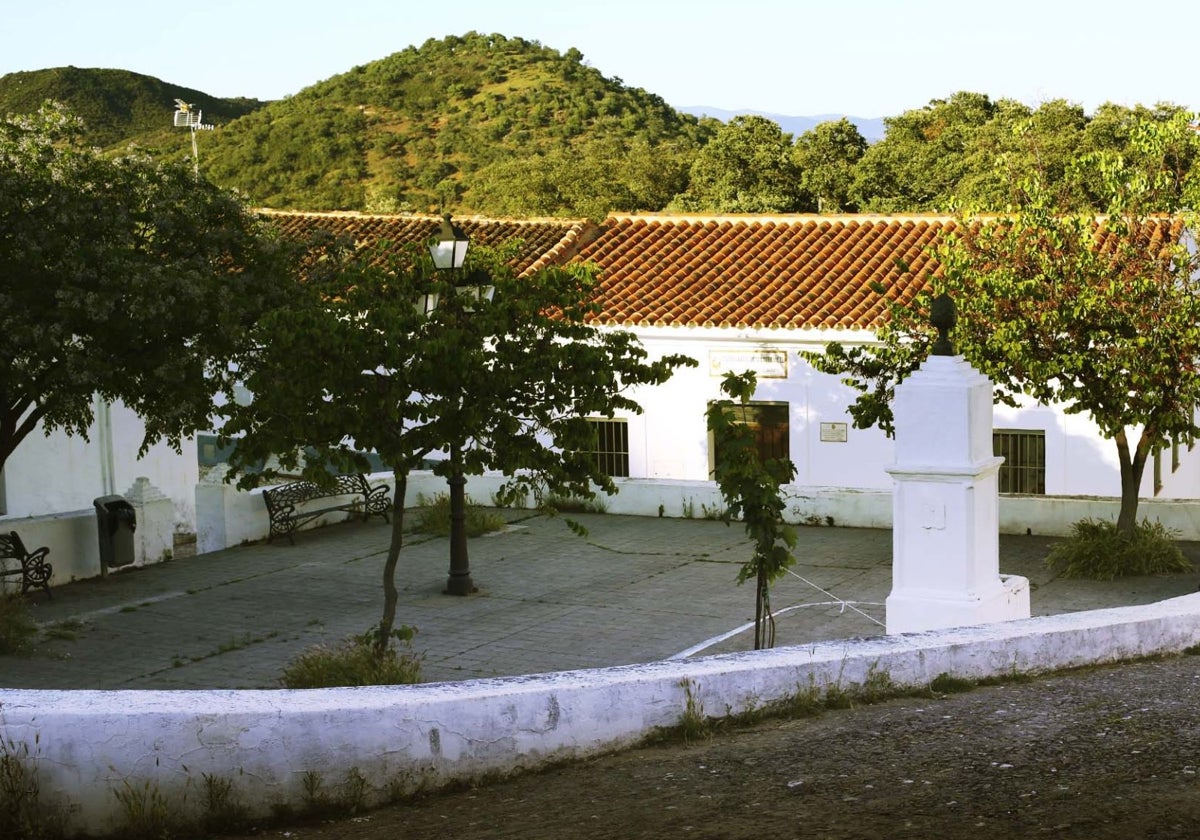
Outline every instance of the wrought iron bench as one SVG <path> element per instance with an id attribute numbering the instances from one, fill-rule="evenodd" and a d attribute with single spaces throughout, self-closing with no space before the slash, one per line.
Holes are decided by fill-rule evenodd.
<path id="1" fill-rule="evenodd" d="M 45 590 L 48 598 L 52 597 L 48 583 L 52 573 L 52 566 L 44 560 L 50 550 L 46 547 L 42 547 L 32 552 L 28 551 L 17 533 L 13 531 L 6 534 L 0 534 L 0 577 L 21 576 L 21 594 L 26 593 L 30 588 L 39 587 Z M 20 565 L 9 568 L 8 560 L 18 560 Z"/>
<path id="2" fill-rule="evenodd" d="M 340 511 L 354 513 L 361 512 L 365 522 L 373 515 L 382 516 L 387 523 L 392 504 L 388 494 L 390 489 L 385 485 L 371 487 L 363 474 L 335 475 L 333 485 L 326 487 L 307 481 L 293 482 L 264 490 L 262 496 L 267 509 L 270 522 L 269 543 L 276 535 L 286 535 L 294 545 L 294 532 L 303 525 L 325 514 Z M 339 503 L 316 508 L 306 507 L 308 502 L 342 496 L 356 496 Z"/>

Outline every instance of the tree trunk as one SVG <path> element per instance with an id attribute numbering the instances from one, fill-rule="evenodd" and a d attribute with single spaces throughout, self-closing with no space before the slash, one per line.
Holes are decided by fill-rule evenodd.
<path id="1" fill-rule="evenodd" d="M 754 650 L 774 648 L 774 620 L 770 606 L 770 582 L 768 574 L 767 559 L 770 553 L 761 549 L 757 553 L 756 596 L 755 631 Z"/>
<path id="2" fill-rule="evenodd" d="M 407 480 L 407 469 L 396 468 L 393 473 L 395 481 L 391 538 L 383 573 L 384 606 L 382 615 L 377 631 L 375 646 L 376 655 L 382 657 L 389 647 L 395 620 L 398 594 L 394 578 L 403 541 L 403 525 Z"/>
<path id="3" fill-rule="evenodd" d="M 1151 428 L 1145 428 L 1141 434 L 1132 453 L 1124 430 L 1115 435 L 1119 458 L 1121 482 L 1121 502 L 1117 525 L 1118 532 L 1131 536 L 1137 521 L 1140 488 L 1145 468 L 1155 436 Z"/>

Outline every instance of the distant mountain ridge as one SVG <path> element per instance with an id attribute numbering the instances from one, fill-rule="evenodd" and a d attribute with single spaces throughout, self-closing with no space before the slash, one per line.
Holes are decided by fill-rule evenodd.
<path id="1" fill-rule="evenodd" d="M 809 116 L 793 116 L 748 109 L 738 110 L 730 110 L 700 105 L 690 105 L 678 108 L 679 111 L 699 117 L 710 117 L 726 123 L 735 116 L 744 115 L 760 116 L 771 120 L 780 126 L 782 130 L 797 138 L 821 123 L 845 118 L 855 125 L 861 134 L 871 144 L 883 138 L 885 131 L 884 118 L 868 118 L 839 114 L 825 114 Z"/>

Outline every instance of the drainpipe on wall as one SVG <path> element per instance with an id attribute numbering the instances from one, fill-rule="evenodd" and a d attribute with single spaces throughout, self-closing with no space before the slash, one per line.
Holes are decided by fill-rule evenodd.
<path id="1" fill-rule="evenodd" d="M 111 405 L 97 393 L 95 399 L 96 403 L 95 416 L 97 425 L 102 491 L 101 495 L 115 495 L 115 469 L 112 433 Z"/>

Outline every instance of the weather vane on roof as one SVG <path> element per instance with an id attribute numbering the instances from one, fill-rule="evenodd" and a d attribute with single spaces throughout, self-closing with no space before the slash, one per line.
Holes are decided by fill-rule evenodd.
<path id="1" fill-rule="evenodd" d="M 195 173 L 198 177 L 198 150 L 196 136 L 198 130 L 214 130 L 214 125 L 202 123 L 202 111 L 176 97 L 175 101 L 176 109 L 174 116 L 174 127 L 188 127 L 191 133 L 192 153 Z"/>

